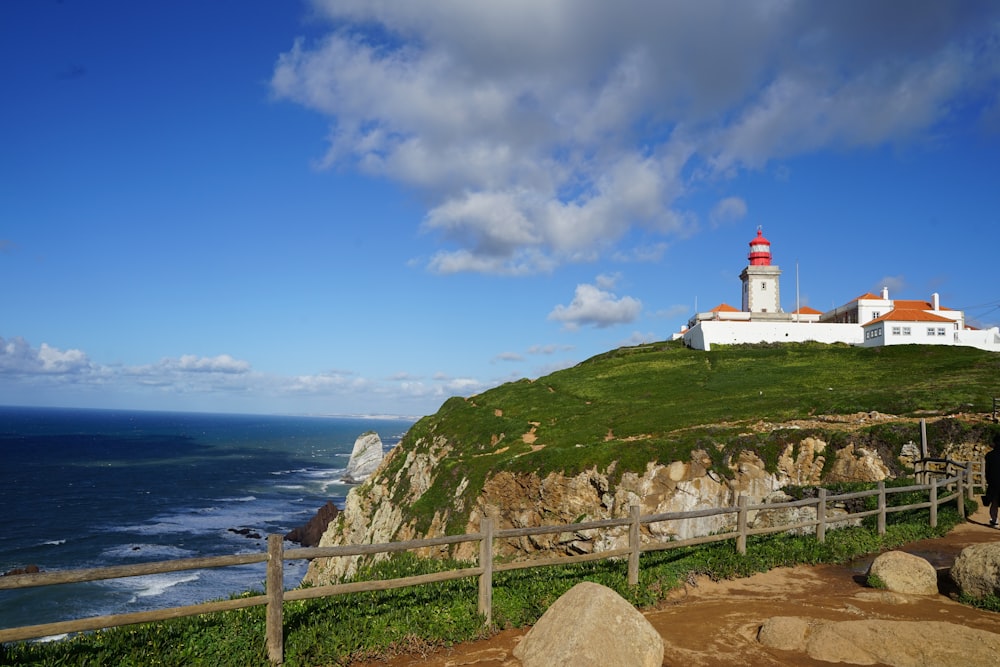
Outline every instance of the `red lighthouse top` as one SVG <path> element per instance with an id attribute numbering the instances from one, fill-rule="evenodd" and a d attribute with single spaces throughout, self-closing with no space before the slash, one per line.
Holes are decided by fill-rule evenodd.
<path id="1" fill-rule="evenodd" d="M 770 243 L 762 234 L 762 229 L 758 227 L 756 238 L 749 242 L 750 250 L 748 257 L 751 266 L 766 266 L 771 264 L 771 258 Z"/>

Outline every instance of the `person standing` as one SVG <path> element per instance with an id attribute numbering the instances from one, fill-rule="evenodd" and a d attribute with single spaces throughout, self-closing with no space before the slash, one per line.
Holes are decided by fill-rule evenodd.
<path id="1" fill-rule="evenodd" d="M 990 527 L 998 528 L 998 507 L 1000 507 L 1000 432 L 993 435 L 992 448 L 985 456 L 985 471 L 986 493 L 983 499 L 985 504 L 989 505 Z"/>

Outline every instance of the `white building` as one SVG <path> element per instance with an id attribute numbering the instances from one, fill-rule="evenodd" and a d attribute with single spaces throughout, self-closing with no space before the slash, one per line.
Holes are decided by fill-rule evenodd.
<path id="1" fill-rule="evenodd" d="M 977 330 L 966 326 L 964 312 L 942 307 L 936 292 L 929 301 L 891 299 L 887 288 L 883 288 L 881 295 L 867 293 L 825 313 L 806 307 L 785 314 L 780 307 L 780 268 L 771 264 L 770 243 L 759 228 L 756 236 L 750 243 L 749 264 L 740 274 L 742 285 L 742 310 L 723 303 L 709 311 L 696 313 L 673 339 L 682 338 L 687 346 L 708 351 L 712 344 L 727 344 L 781 342 L 799 342 L 844 343 L 863 346 L 878 346 L 900 344 L 964 345 L 990 351 L 1000 351 L 1000 329 Z"/>

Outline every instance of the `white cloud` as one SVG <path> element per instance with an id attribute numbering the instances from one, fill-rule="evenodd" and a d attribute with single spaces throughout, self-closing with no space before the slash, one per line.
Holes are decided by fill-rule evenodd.
<path id="1" fill-rule="evenodd" d="M 498 361 L 511 362 L 520 362 L 524 360 L 524 358 L 521 354 L 514 352 L 507 351 L 509 352 L 503 352 L 495 356 L 494 360 Z"/>
<path id="2" fill-rule="evenodd" d="M 987 127 L 995 116 L 1000 42 L 996 37 L 1000 6 L 993 2 L 745 3 L 711 0 L 694 3 L 629 2 L 624 6 L 599 0 L 433 2 L 429 0 L 313 0 L 318 16 L 329 21 L 329 34 L 315 41 L 298 40 L 277 60 L 271 82 L 274 96 L 308 107 L 330 118 L 329 145 L 322 164 L 345 166 L 418 189 L 430 203 L 422 229 L 440 239 L 443 248 L 429 259 L 429 269 L 443 274 L 467 271 L 513 275 L 551 271 L 558 263 L 589 260 L 602 253 L 628 258 L 615 246 L 636 226 L 654 235 L 650 248 L 692 232 L 694 215 L 678 204 L 705 180 L 763 167 L 774 161 L 816 151 L 921 141 L 925 135 L 939 135 L 967 109 Z M 714 223 L 742 217 L 737 197 L 715 210 Z"/>
<path id="3" fill-rule="evenodd" d="M 35 350 L 23 337 L 15 337 L 8 340 L 0 339 L 0 374 L 27 374 L 77 375 L 90 372 L 94 369 L 86 354 L 79 350 L 74 349 L 63 351 L 43 343 Z"/>
<path id="4" fill-rule="evenodd" d="M 668 243 L 663 242 L 656 243 L 634 247 L 629 249 L 616 251 L 612 257 L 615 261 L 622 262 L 657 262 L 662 258 L 668 247 Z"/>
<path id="5" fill-rule="evenodd" d="M 885 276 L 879 281 L 877 286 L 872 291 L 877 294 L 881 294 L 882 287 L 888 287 L 890 298 L 899 298 L 904 289 L 907 287 L 907 283 L 903 275 L 896 276 Z"/>
<path id="6" fill-rule="evenodd" d="M 571 345 L 560 345 L 550 344 L 548 345 L 536 345 L 529 347 L 528 352 L 529 354 L 538 355 L 550 355 L 559 352 L 566 352 L 571 351 L 576 348 Z"/>
<path id="7" fill-rule="evenodd" d="M 411 373 L 399 372 L 388 378 L 369 378 L 349 370 L 333 370 L 293 376 L 272 375 L 254 371 L 250 363 L 227 354 L 213 356 L 185 355 L 143 365 L 102 364 L 91 361 L 86 353 L 77 349 L 64 351 L 43 343 L 36 348 L 22 337 L 0 338 L 0 400 L 16 405 L 30 397 L 44 396 L 44 403 L 61 403 L 91 407 L 126 406 L 140 409 L 179 406 L 171 409 L 190 409 L 193 395 L 197 409 L 246 412 L 283 410 L 293 413 L 351 413 L 351 405 L 359 413 L 369 413 L 374 405 L 380 413 L 416 415 L 432 413 L 448 396 L 467 396 L 495 386 L 496 382 L 469 377 L 454 377 L 440 373 L 425 381 Z"/>
<path id="8" fill-rule="evenodd" d="M 166 362 L 165 366 L 175 368 L 180 371 L 187 372 L 230 373 L 245 373 L 251 371 L 249 362 L 235 359 L 229 355 L 223 354 L 215 357 L 199 357 L 195 355 L 183 355 L 179 360 Z"/>
<path id="9" fill-rule="evenodd" d="M 634 321 L 641 311 L 641 301 L 627 296 L 619 298 L 614 294 L 589 284 L 579 284 L 576 289 L 574 299 L 568 306 L 558 305 L 548 315 L 548 319 L 563 322 L 567 329 L 574 330 L 583 325 L 591 325 L 601 328 Z"/>
<path id="10" fill-rule="evenodd" d="M 742 219 L 747 215 L 748 209 L 746 202 L 741 197 L 730 196 L 719 201 L 713 208 L 710 215 L 710 220 L 714 226 L 738 221 Z"/>

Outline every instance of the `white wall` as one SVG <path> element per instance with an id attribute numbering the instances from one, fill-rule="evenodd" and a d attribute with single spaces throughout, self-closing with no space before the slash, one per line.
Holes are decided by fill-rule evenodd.
<path id="1" fill-rule="evenodd" d="M 738 344 L 772 342 L 795 342 L 846 343 L 859 346 L 863 341 L 863 332 L 861 326 L 854 324 L 807 323 L 783 322 L 745 322 L 701 321 L 684 333 L 685 344 L 695 349 L 710 350 L 712 344 Z"/>
<path id="2" fill-rule="evenodd" d="M 956 345 L 970 346 L 989 351 L 1000 352 L 1000 328 L 995 327 L 983 330 L 961 330 L 955 332 L 954 337 Z"/>
<path id="3" fill-rule="evenodd" d="M 884 321 L 865 329 L 869 330 L 881 328 L 884 336 L 865 340 L 863 345 L 867 347 L 885 345 L 915 344 L 926 345 L 956 345 L 955 336 L 958 332 L 954 328 L 954 324 L 939 322 L 924 322 Z M 907 336 L 902 334 L 902 328 L 910 327 L 911 334 Z M 891 333 L 894 327 L 900 328 L 901 334 L 896 334 Z M 934 335 L 927 335 L 927 329 L 933 329 Z M 944 328 L 944 335 L 939 335 L 938 330 Z"/>

